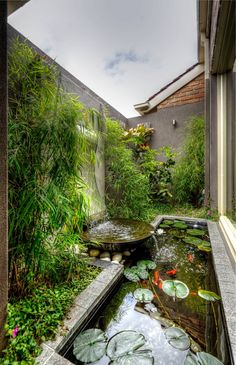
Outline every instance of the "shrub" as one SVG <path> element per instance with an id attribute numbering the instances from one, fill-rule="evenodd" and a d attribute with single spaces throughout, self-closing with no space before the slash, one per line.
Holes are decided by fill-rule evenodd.
<path id="1" fill-rule="evenodd" d="M 10 256 L 10 274 L 11 294 L 15 293 L 22 294 L 32 280 L 32 274 L 38 279 L 53 281 L 65 280 L 76 265 L 76 257 L 70 247 L 75 244 L 80 244 L 79 233 L 87 215 L 87 199 L 84 193 L 85 185 L 81 177 L 80 170 L 86 162 L 87 141 L 83 132 L 83 128 L 78 129 L 78 123 L 83 121 L 88 127 L 88 113 L 77 99 L 65 93 L 58 84 L 59 76 L 57 70 L 53 65 L 49 66 L 31 49 L 26 44 L 16 41 L 13 45 L 9 55 L 9 234 Z"/>
<path id="2" fill-rule="evenodd" d="M 132 150 L 127 147 L 124 138 L 124 131 L 118 122 L 108 119 L 106 124 L 107 130 L 105 149 L 106 175 L 106 198 L 107 210 L 111 217 L 120 217 L 138 219 L 145 218 L 146 212 L 150 205 L 150 193 L 149 180 L 147 176 L 141 172 L 134 160 Z"/>
<path id="3" fill-rule="evenodd" d="M 179 161 L 177 162 L 174 173 L 173 180 L 173 191 L 175 200 L 179 203 L 191 203 L 195 205 L 198 205 L 202 203 L 202 195 L 204 187 L 204 158 L 205 142 L 204 144 L 205 127 L 203 118 L 199 117 L 195 117 L 188 123 L 187 130 L 187 136 L 183 147 L 183 151 Z"/>

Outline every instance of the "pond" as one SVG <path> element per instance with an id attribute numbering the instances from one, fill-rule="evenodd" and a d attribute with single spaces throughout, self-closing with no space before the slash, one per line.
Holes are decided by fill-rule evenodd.
<path id="1" fill-rule="evenodd" d="M 143 245 L 138 247 L 126 263 L 124 282 L 119 286 L 96 316 L 92 318 L 87 326 L 79 335 L 74 345 L 67 349 L 65 357 L 75 364 L 112 365 L 125 365 L 129 364 L 142 365 L 185 365 L 230 364 L 226 336 L 223 324 L 221 303 L 217 291 L 217 287 L 213 268 L 210 243 L 206 226 L 200 225 L 193 226 L 182 222 L 168 220 L 159 225 L 153 238 L 146 241 Z"/>

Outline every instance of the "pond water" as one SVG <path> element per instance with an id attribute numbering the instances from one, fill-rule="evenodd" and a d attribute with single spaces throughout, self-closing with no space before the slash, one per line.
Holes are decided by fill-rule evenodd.
<path id="1" fill-rule="evenodd" d="M 189 352 L 193 353 L 206 352 L 213 355 L 226 365 L 230 364 L 225 333 L 222 320 L 220 300 L 214 301 L 205 300 L 197 294 L 199 290 L 205 290 L 217 293 L 217 287 L 213 267 L 208 234 L 205 227 L 181 227 L 173 228 L 173 222 L 169 221 L 169 225 L 164 223 L 155 233 L 154 240 L 150 239 L 135 251 L 126 266 L 131 267 L 141 260 L 146 259 L 152 260 L 155 264 L 155 269 L 149 271 L 148 279 L 143 279 L 136 282 L 124 281 L 107 305 L 93 320 L 88 327 L 101 329 L 109 339 L 122 331 L 132 330 L 145 336 L 145 343 L 140 350 L 148 349 L 153 359 L 153 365 L 183 365 Z M 183 329 L 190 340 L 190 349 L 179 349 L 168 339 L 166 329 L 173 326 Z M 168 280 L 177 280 L 187 285 L 189 291 L 184 299 L 178 298 L 178 290 L 174 296 L 166 294 L 164 290 Z M 151 304 L 141 303 L 134 298 L 134 291 L 139 287 L 151 290 L 154 296 Z M 104 365 L 113 364 L 108 356 L 104 355 L 101 359 L 89 364 L 96 365 Z M 75 364 L 85 364 L 75 358 L 73 354 L 73 346 L 67 353 L 66 357 Z M 124 362 L 114 362 L 114 364 L 128 364 L 146 365 L 146 362 L 128 360 Z M 215 362 L 201 362 L 205 364 L 218 364 Z M 195 362 L 189 362 L 189 364 L 202 364 Z M 193 228 L 198 231 L 188 231 Z"/>

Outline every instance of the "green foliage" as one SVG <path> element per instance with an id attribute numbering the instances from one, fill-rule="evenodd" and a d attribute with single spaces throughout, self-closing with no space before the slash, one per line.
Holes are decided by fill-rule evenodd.
<path id="1" fill-rule="evenodd" d="M 8 341 L 8 345 L 5 351 L 4 358 L 0 360 L 2 365 L 34 364 L 34 359 L 40 352 L 39 344 L 44 341 L 51 339 L 57 334 L 58 327 L 72 303 L 75 296 L 79 294 L 99 273 L 100 269 L 92 267 L 83 267 L 78 275 L 74 279 L 67 283 L 58 285 L 54 288 L 47 288 L 45 285 L 35 289 L 33 294 L 20 300 L 15 299 L 8 306 L 7 335 Z M 19 331 L 15 339 L 12 335 L 13 329 L 18 325 Z"/>
<path id="2" fill-rule="evenodd" d="M 16 41 L 13 45 L 9 55 L 9 233 L 10 255 L 10 275 L 11 293 L 24 294 L 32 279 L 32 272 L 36 278 L 46 279 L 53 282 L 66 279 L 77 265 L 76 256 L 71 248 L 75 244 L 81 245 L 78 235 L 87 217 L 87 199 L 84 192 L 85 185 L 81 177 L 81 169 L 86 162 L 88 145 L 83 126 L 89 127 L 91 115 L 74 97 L 65 93 L 57 83 L 60 78 L 54 65 L 50 66 L 31 49 L 26 44 Z"/>
<path id="3" fill-rule="evenodd" d="M 132 152 L 126 145 L 124 138 L 124 131 L 118 122 L 108 119 L 107 120 L 107 132 L 105 152 L 106 170 L 106 201 L 108 212 L 111 217 L 133 218 L 140 219 L 144 218 L 146 211 L 150 205 L 149 182 L 147 177 L 140 170 L 134 161 Z"/>
<path id="4" fill-rule="evenodd" d="M 205 126 L 203 118 L 198 117 L 194 117 L 189 123 L 187 129 L 187 135 L 183 149 L 183 154 L 180 159 L 177 163 L 175 169 L 173 179 L 173 188 L 174 196 L 175 200 L 179 203 L 191 203 L 195 205 L 201 205 L 202 201 L 202 194 L 204 187 L 204 155 L 205 143 L 204 139 L 205 131 Z"/>

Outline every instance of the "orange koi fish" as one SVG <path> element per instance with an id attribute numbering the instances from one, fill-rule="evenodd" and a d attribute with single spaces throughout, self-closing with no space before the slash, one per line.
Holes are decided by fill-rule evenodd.
<path id="1" fill-rule="evenodd" d="M 159 279 L 159 273 L 160 272 L 156 271 L 154 273 L 154 279 L 153 283 L 156 285 L 158 285 Z"/>
<path id="2" fill-rule="evenodd" d="M 193 254 L 187 254 L 187 258 L 189 262 L 193 262 L 194 256 Z"/>
<path id="3" fill-rule="evenodd" d="M 177 270 L 175 269 L 171 269 L 173 270 L 166 271 L 166 275 L 173 276 L 175 276 L 177 272 Z"/>

